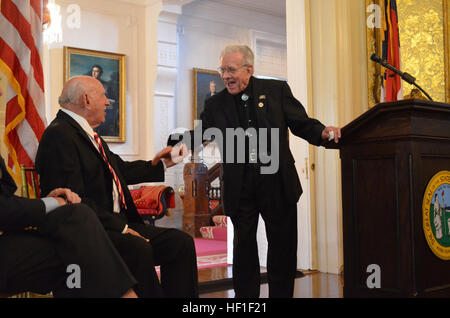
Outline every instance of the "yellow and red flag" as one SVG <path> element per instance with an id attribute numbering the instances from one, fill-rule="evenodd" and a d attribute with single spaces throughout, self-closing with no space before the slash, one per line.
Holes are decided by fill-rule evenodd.
<path id="1" fill-rule="evenodd" d="M 382 59 L 388 61 L 390 64 L 398 69 L 401 69 L 400 54 L 400 46 L 397 5 L 396 0 L 382 0 L 384 5 L 384 14 L 382 36 Z M 403 90 L 401 77 L 390 70 L 386 69 L 384 74 L 382 77 L 381 102 L 389 102 L 403 99 Z"/>

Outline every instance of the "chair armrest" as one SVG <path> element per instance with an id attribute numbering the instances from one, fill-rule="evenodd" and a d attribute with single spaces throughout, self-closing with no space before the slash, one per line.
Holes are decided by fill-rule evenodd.
<path id="1" fill-rule="evenodd" d="M 144 215 L 162 215 L 161 218 L 165 214 L 167 209 L 175 207 L 175 192 L 171 187 L 162 185 L 156 186 L 144 186 L 138 189 L 134 190 L 130 190 L 135 204 L 138 210 L 139 214 Z"/>

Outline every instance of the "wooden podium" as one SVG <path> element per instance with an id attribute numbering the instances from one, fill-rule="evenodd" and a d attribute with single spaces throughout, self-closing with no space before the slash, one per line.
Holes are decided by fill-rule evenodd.
<path id="1" fill-rule="evenodd" d="M 328 142 L 324 147 L 340 149 L 342 177 L 343 227 L 344 249 L 344 297 L 450 297 L 450 260 L 443 260 L 437 257 L 430 248 L 425 237 L 423 226 L 422 204 L 427 186 L 433 176 L 441 171 L 450 171 L 450 105 L 419 100 L 407 100 L 399 102 L 380 104 L 371 109 L 343 128 L 340 143 Z M 367 282 L 374 272 L 369 266 L 374 264 L 379 266 L 380 288 L 369 288 Z"/>

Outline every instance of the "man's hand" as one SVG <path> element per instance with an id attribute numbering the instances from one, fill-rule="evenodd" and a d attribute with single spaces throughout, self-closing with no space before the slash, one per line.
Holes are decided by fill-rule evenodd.
<path id="1" fill-rule="evenodd" d="M 171 146 L 166 147 L 157 154 L 155 156 L 152 161 L 152 166 L 156 166 L 160 160 L 162 160 L 166 166 L 168 168 L 173 166 L 183 161 L 183 160 L 188 154 L 187 146 L 185 144 L 181 144 L 173 147 Z"/>
<path id="2" fill-rule="evenodd" d="M 47 197 L 51 197 L 55 198 L 58 202 L 60 206 L 62 206 L 68 203 L 74 203 L 72 204 L 81 203 L 81 199 L 77 194 L 73 192 L 69 189 L 63 188 L 57 188 L 50 192 Z"/>
<path id="3" fill-rule="evenodd" d="M 126 234 L 130 234 L 141 238 L 148 242 L 149 242 L 149 239 L 146 238 L 139 234 L 139 233 L 128 227 L 125 233 Z"/>
<path id="4" fill-rule="evenodd" d="M 322 139 L 325 140 L 329 140 L 334 139 L 335 143 L 338 143 L 340 138 L 341 138 L 341 129 L 337 127 L 329 126 L 322 131 Z M 329 138 L 332 137 L 331 139 Z"/>

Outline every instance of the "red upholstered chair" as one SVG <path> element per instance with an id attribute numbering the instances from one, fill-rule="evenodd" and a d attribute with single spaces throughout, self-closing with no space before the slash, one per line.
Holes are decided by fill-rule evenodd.
<path id="1" fill-rule="evenodd" d="M 148 221 L 152 225 L 154 225 L 155 221 L 165 216 L 165 215 L 170 216 L 170 208 L 175 208 L 175 192 L 171 187 L 162 185 L 157 185 L 155 186 L 144 186 L 138 189 L 130 190 L 134 202 L 139 213 L 143 219 Z"/>

